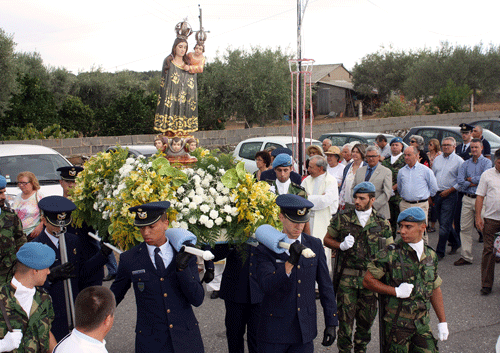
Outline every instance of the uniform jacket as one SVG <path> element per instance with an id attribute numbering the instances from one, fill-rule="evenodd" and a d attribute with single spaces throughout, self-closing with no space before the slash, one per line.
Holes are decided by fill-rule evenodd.
<path id="1" fill-rule="evenodd" d="M 396 160 L 394 164 L 391 164 L 391 158 L 389 157 L 384 160 L 381 164 L 390 170 L 391 170 L 392 174 L 392 185 L 396 185 L 397 183 L 397 176 L 400 169 L 406 165 L 405 161 L 404 160 L 404 154 L 400 154 L 402 155 Z M 397 190 L 394 190 L 394 196 L 391 196 L 390 201 L 393 202 L 400 202 L 401 198 Z"/>
<path id="2" fill-rule="evenodd" d="M 276 254 L 261 244 L 257 249 L 257 271 L 259 284 L 264 294 L 261 309 L 261 318 L 259 326 L 258 339 L 266 342 L 282 344 L 304 343 L 311 342 L 317 335 L 317 315 L 315 295 L 315 282 L 318 282 L 321 304 L 323 306 L 326 326 L 338 326 L 337 307 L 332 282 L 328 272 L 325 253 L 321 241 L 302 232 L 302 244 L 315 252 L 316 256 L 308 259 L 301 256 L 298 265 L 293 268 L 289 278 L 285 271 L 285 263 L 289 257 L 286 253 Z"/>
<path id="3" fill-rule="evenodd" d="M 26 241 L 26 236 L 24 235 L 21 222 L 16 213 L 7 207 L 2 207 L 0 215 L 0 285 L 6 283 L 10 283 L 13 271 L 9 272 L 16 258 L 17 251 Z"/>
<path id="4" fill-rule="evenodd" d="M 117 304 L 121 302 L 132 283 L 134 288 L 137 310 L 136 335 L 136 353 L 145 353 L 166 352 L 167 343 L 170 337 L 175 353 L 191 352 L 195 353 L 204 352 L 203 345 L 198 323 L 192 309 L 191 305 L 198 306 L 202 304 L 204 297 L 204 291 L 199 279 L 198 270 L 194 255 L 185 271 L 176 271 L 175 257 L 178 253 L 173 249 L 174 257 L 166 269 L 166 274 L 163 279 L 159 276 L 151 260 L 145 243 L 141 243 L 130 250 L 121 254 L 116 279 L 110 288 L 115 295 Z"/>
<path id="5" fill-rule="evenodd" d="M 300 196 L 307 198 L 307 193 L 304 188 L 302 186 L 291 181 L 288 190 L 287 194 L 292 194 Z M 270 191 L 271 191 L 278 195 L 279 195 L 278 188 L 276 182 L 276 180 L 269 182 L 270 186 L 271 186 Z"/>
<path id="6" fill-rule="evenodd" d="M 6 308 L 6 311 L 13 329 L 21 329 L 23 334 L 20 346 L 11 352 L 16 353 L 44 353 L 49 351 L 49 334 L 54 316 L 54 312 L 51 299 L 44 289 L 37 287 L 33 300 L 29 318 L 24 310 L 14 296 L 15 291 L 9 282 L 0 287 L 0 300 Z M 0 338 L 4 338 L 8 331 L 5 321 L 2 316 L 0 320 Z"/>
<path id="7" fill-rule="evenodd" d="M 99 252 L 93 257 L 86 261 L 83 256 L 81 243 L 76 235 L 67 232 L 65 235 L 68 259 L 75 267 L 74 273 L 77 277 L 71 279 L 71 283 L 73 296 L 73 300 L 76 300 L 76 297 L 81 289 L 78 283 L 84 283 L 90 281 L 96 272 L 105 265 L 108 259 Z M 67 321 L 64 286 L 64 281 L 59 281 L 51 284 L 48 279 L 43 286 L 48 292 L 52 298 L 54 307 L 55 315 L 52 331 L 57 341 L 61 339 L 69 333 L 69 329 Z M 61 258 L 59 248 L 55 246 L 46 233 L 44 228 L 40 235 L 33 240 L 47 245 L 53 249 L 56 255 L 56 260 L 50 268 L 61 265 Z"/>
<path id="8" fill-rule="evenodd" d="M 387 168 L 379 164 L 373 172 L 369 180 L 374 185 L 376 190 L 375 197 L 375 201 L 373 207 L 378 213 L 381 216 L 387 219 L 390 219 L 390 211 L 388 202 L 391 196 L 392 190 L 392 172 Z M 368 166 L 363 166 L 357 170 L 353 184 L 353 187 L 365 181 L 365 177 Z"/>
<path id="9" fill-rule="evenodd" d="M 256 247 L 249 244 L 242 245 L 242 249 L 236 247 L 232 248 L 227 244 L 216 244 L 214 250 L 215 260 L 226 258 L 226 265 L 222 277 L 219 295 L 222 299 L 243 304 L 259 304 L 262 300 L 263 294 L 257 282 L 256 263 Z"/>
<path id="10" fill-rule="evenodd" d="M 260 181 L 266 181 L 268 182 L 276 180 L 277 177 L 274 169 L 270 169 L 261 173 L 261 176 Z M 295 183 L 300 185 L 302 178 L 297 172 L 293 171 L 291 171 L 290 176 L 290 180 Z"/>
<path id="11" fill-rule="evenodd" d="M 456 146 L 455 153 L 463 159 L 464 161 L 472 157 L 471 152 L 470 143 L 469 145 L 466 149 L 464 153 L 463 150 L 462 152 L 464 143 L 460 143 L 460 144 Z"/>
<path id="12" fill-rule="evenodd" d="M 311 176 L 306 177 L 301 184 L 308 194 L 308 200 L 312 202 L 315 206 L 311 209 L 314 211 L 314 219 L 312 223 L 311 235 L 322 240 L 326 234 L 326 230 L 330 221 L 332 214 L 336 213 L 339 205 L 338 190 L 338 184 L 336 179 L 330 173 L 324 173 L 325 177 L 324 181 L 318 190 L 318 194 L 313 194 L 314 180 Z M 332 200 L 325 192 L 326 190 L 327 194 L 329 189 L 332 194 Z M 322 205 L 329 204 L 329 206 L 319 209 Z"/>

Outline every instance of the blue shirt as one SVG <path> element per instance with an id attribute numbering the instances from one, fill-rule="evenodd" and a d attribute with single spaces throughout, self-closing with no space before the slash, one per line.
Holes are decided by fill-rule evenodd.
<path id="1" fill-rule="evenodd" d="M 437 181 L 431 169 L 418 162 L 411 168 L 407 164 L 399 170 L 397 178 L 397 189 L 402 198 L 407 201 L 423 201 L 436 194 L 437 190 Z"/>
<path id="2" fill-rule="evenodd" d="M 365 175 L 365 179 L 366 181 L 366 177 L 367 177 L 370 170 L 371 167 L 372 168 L 371 173 L 371 175 L 373 175 L 373 171 L 374 172 L 378 165 L 378 164 L 372 167 L 368 166 L 370 165 L 367 165 L 367 169 Z"/>
<path id="3" fill-rule="evenodd" d="M 443 191 L 448 189 L 452 187 L 456 190 L 460 189 L 459 188 L 458 179 L 458 174 L 460 167 L 464 162 L 464 160 L 454 152 L 447 157 L 442 154 L 436 157 L 433 163 L 432 169 L 435 175 L 437 182 L 438 187 L 438 191 Z"/>
<path id="4" fill-rule="evenodd" d="M 462 164 L 459 170 L 458 177 L 459 191 L 469 194 L 475 194 L 478 185 L 481 177 L 482 173 L 488 169 L 492 168 L 492 164 L 491 160 L 481 155 L 475 163 L 472 158 L 469 159 Z M 471 177 L 472 183 L 465 179 Z M 476 184 L 476 186 L 469 186 L 472 184 Z"/>

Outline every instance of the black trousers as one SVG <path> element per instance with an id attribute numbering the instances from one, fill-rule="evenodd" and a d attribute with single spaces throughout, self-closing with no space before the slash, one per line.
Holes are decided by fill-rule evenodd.
<path id="1" fill-rule="evenodd" d="M 226 333 L 229 353 L 244 353 L 244 335 L 247 330 L 247 343 L 249 353 L 258 353 L 257 340 L 257 332 L 260 314 L 260 304 L 256 304 L 236 303 L 231 301 L 225 300 L 226 313 L 225 318 Z"/>

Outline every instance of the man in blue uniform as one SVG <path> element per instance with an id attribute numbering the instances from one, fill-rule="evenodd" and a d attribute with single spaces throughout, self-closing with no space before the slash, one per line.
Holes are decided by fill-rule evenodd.
<path id="1" fill-rule="evenodd" d="M 44 225 L 44 229 L 41 233 L 34 241 L 45 244 L 52 248 L 56 254 L 56 259 L 50 269 L 50 273 L 47 278 L 44 287 L 52 297 L 55 315 L 55 317 L 52 327 L 52 332 L 58 342 L 61 339 L 69 333 L 70 329 L 67 316 L 64 285 L 63 280 L 71 278 L 71 284 L 73 297 L 73 301 L 81 289 L 79 284 L 84 284 L 91 279 L 107 261 L 107 248 L 103 247 L 96 255 L 86 261 L 82 255 L 82 246 L 80 241 L 76 235 L 66 232 L 64 228 L 72 222 L 71 213 L 76 207 L 74 203 L 66 198 L 59 196 L 49 196 L 40 200 L 38 205 L 42 213 L 41 219 Z M 61 264 L 61 255 L 59 245 L 60 236 L 64 233 L 66 243 L 68 262 L 65 264 Z"/>
<path id="2" fill-rule="evenodd" d="M 296 352 L 313 352 L 314 348 L 313 341 L 317 334 L 317 325 L 315 291 L 315 282 L 318 282 L 320 299 L 324 310 L 325 322 L 325 329 L 322 344 L 328 346 L 332 345 L 336 337 L 336 326 L 338 326 L 337 309 L 333 287 L 328 271 L 325 253 L 320 240 L 302 232 L 305 224 L 309 219 L 309 210 L 313 207 L 313 203 L 297 195 L 287 194 L 277 196 L 276 203 L 282 209 L 279 217 L 283 224 L 283 232 L 288 236 L 284 240 L 292 244 L 288 253 L 277 254 L 263 245 L 259 245 L 257 249 L 257 277 L 261 288 L 264 293 L 262 304 L 258 335 L 259 352 L 263 353 Z M 303 248 L 310 248 L 317 256 L 310 258 L 301 257 Z"/>
<path id="3" fill-rule="evenodd" d="M 198 306 L 202 304 L 204 297 L 204 291 L 199 279 L 197 263 L 194 256 L 184 252 L 177 252 L 172 246 L 164 234 L 169 224 L 166 212 L 170 205 L 168 201 L 148 203 L 140 206 L 132 207 L 128 210 L 136 213 L 134 224 L 140 229 L 144 242 L 128 251 L 121 254 L 116 279 L 111 287 L 116 299 L 117 305 L 121 302 L 133 282 L 137 308 L 136 337 L 136 353 L 175 352 L 181 353 L 186 352 L 198 353 L 204 351 L 200 330 L 191 306 Z"/>

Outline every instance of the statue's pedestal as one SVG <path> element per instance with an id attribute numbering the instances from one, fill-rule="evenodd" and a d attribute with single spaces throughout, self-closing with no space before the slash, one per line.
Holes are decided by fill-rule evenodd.
<path id="1" fill-rule="evenodd" d="M 171 164 L 176 165 L 180 164 L 182 167 L 187 168 L 191 167 L 197 162 L 197 158 L 186 154 L 187 155 L 177 156 L 166 156 L 167 159 Z"/>

